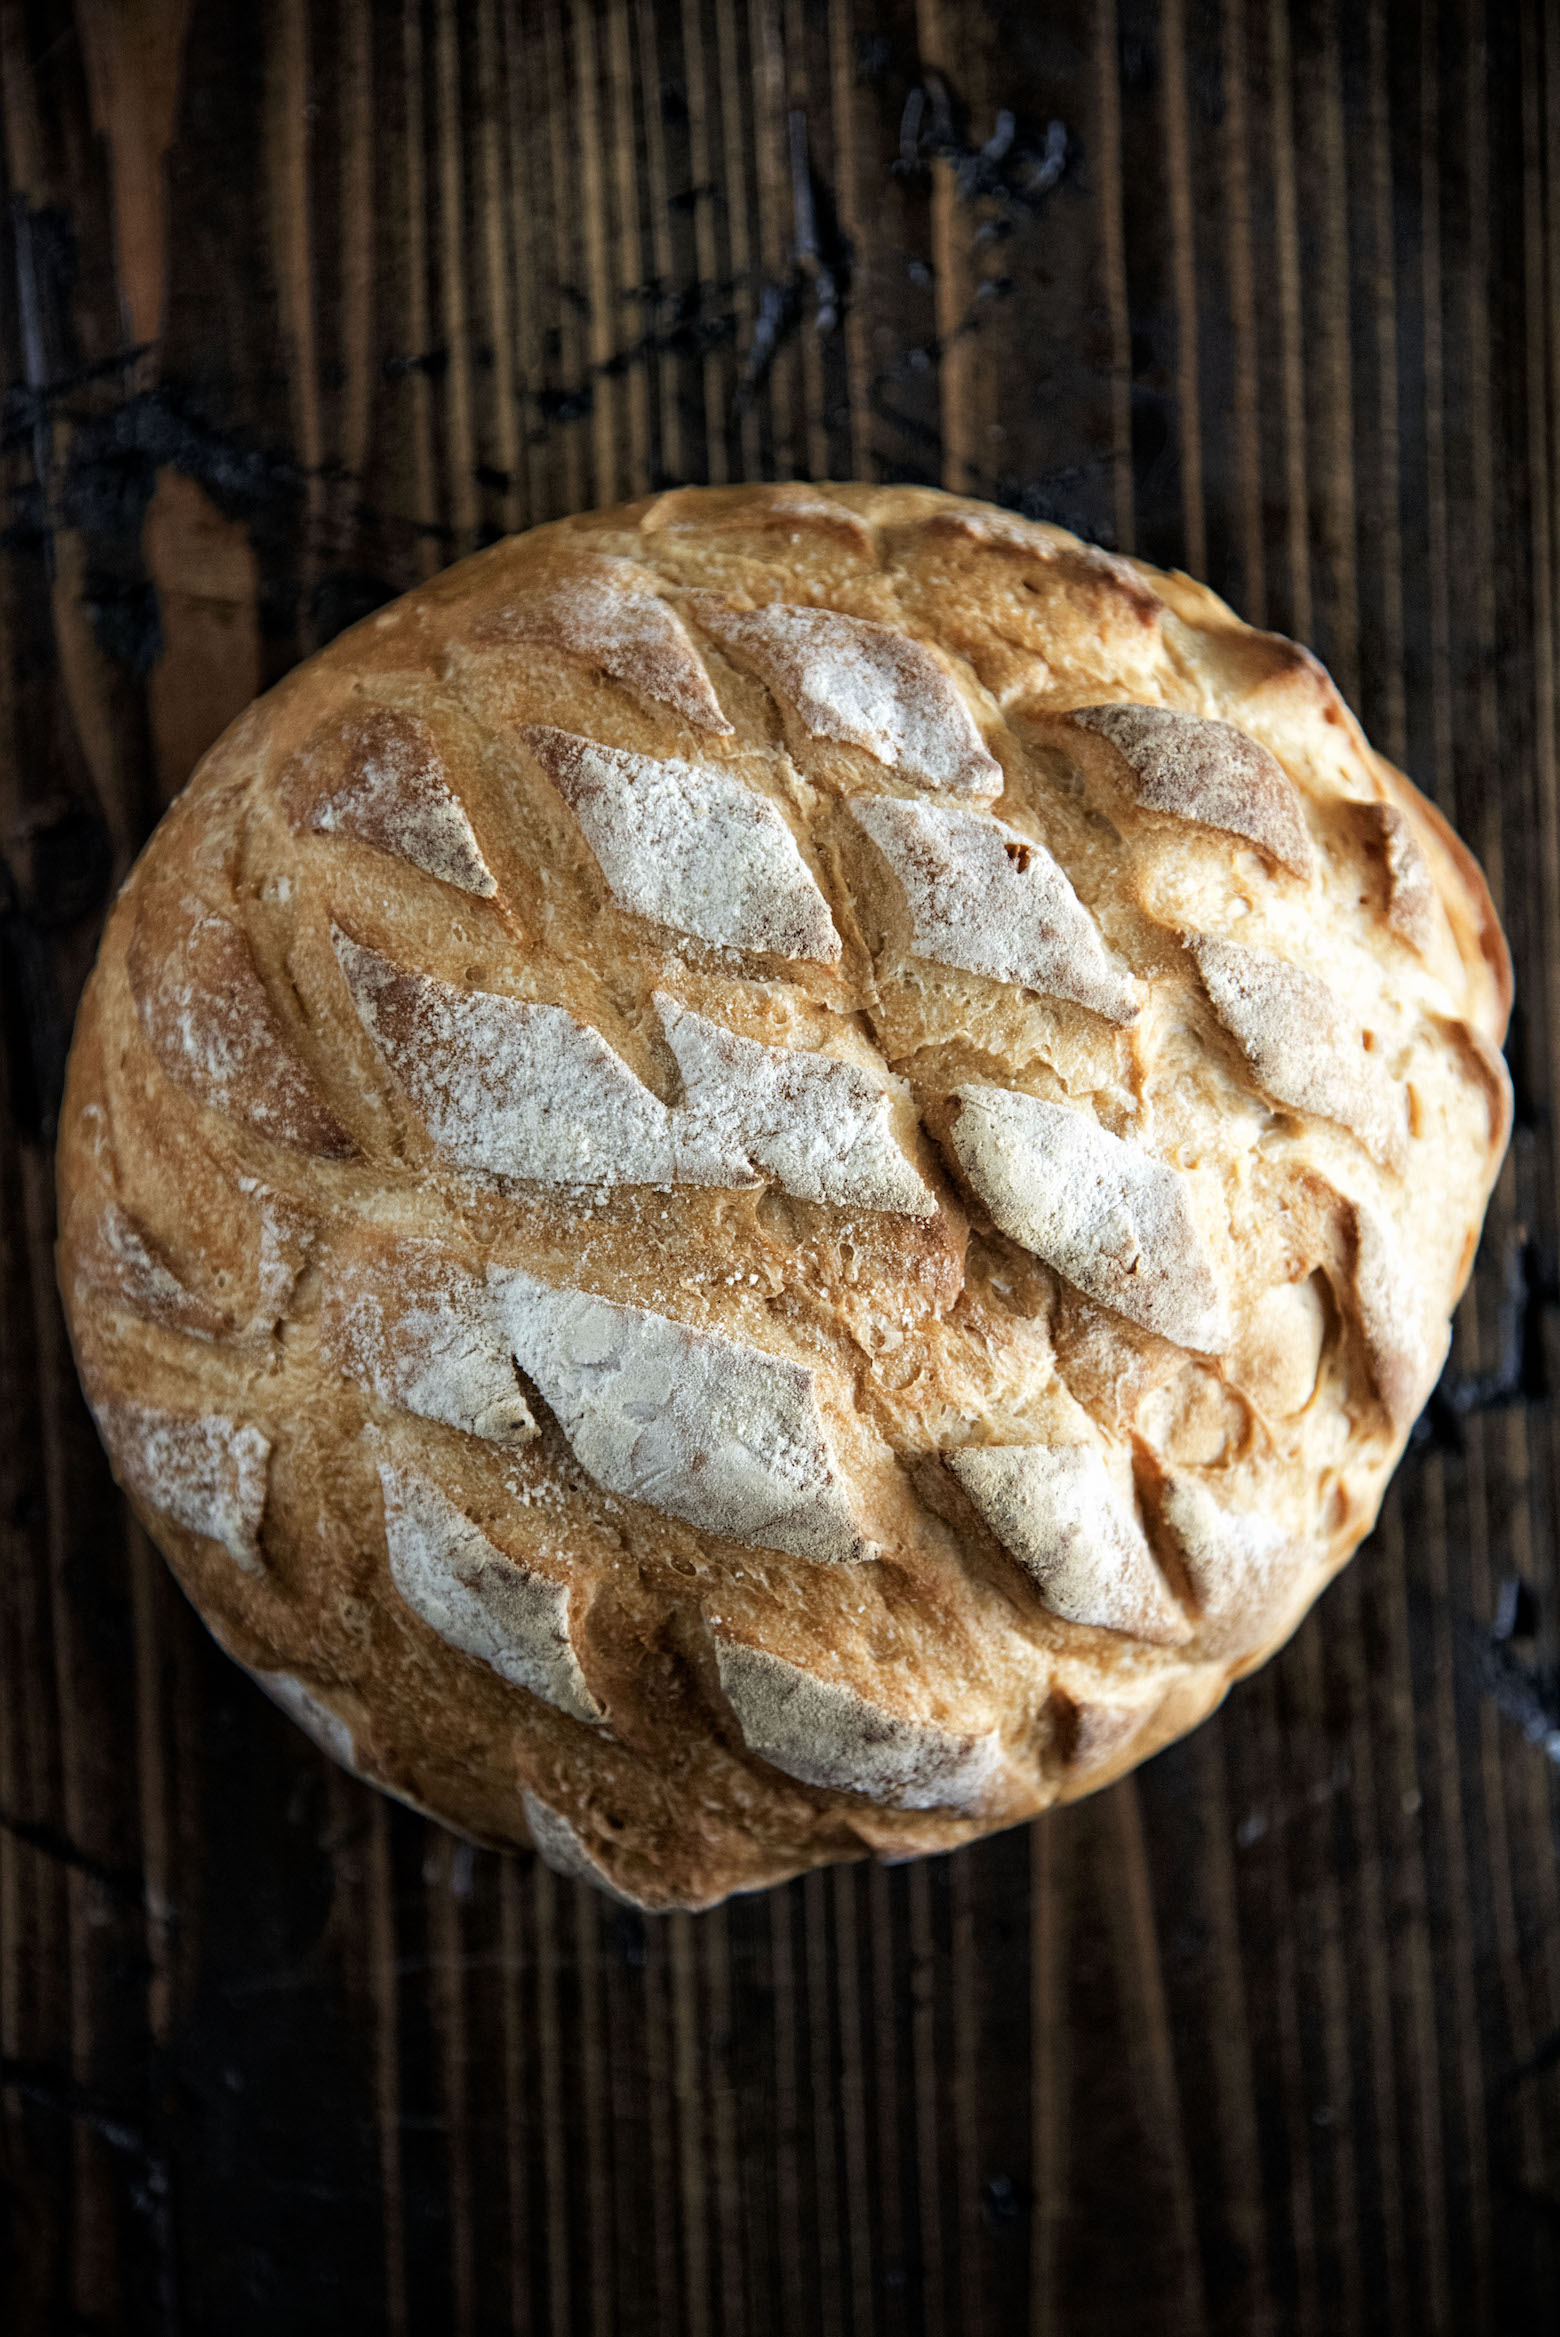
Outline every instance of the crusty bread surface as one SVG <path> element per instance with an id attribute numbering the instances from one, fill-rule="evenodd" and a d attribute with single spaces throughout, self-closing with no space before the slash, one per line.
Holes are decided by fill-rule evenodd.
<path id="1" fill-rule="evenodd" d="M 1439 1367 L 1508 1133 L 1508 958 L 1477 865 L 1406 780 L 1380 760 L 1309 653 L 1244 625 L 1206 589 L 1001 511 L 927 490 L 843 485 L 681 490 L 508 539 L 373 616 L 299 668 L 228 730 L 162 823 L 115 903 L 77 1025 L 59 1141 L 61 1283 L 84 1386 L 122 1485 L 217 1638 L 338 1761 L 485 1844 L 523 1845 L 644 1909 L 696 1908 L 837 1858 L 939 1851 L 1098 1787 L 1191 1726 L 1287 1635 L 1364 1534 Z"/>

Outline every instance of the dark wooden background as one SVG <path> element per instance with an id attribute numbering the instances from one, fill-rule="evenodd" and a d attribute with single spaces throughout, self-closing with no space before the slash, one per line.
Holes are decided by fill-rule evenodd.
<path id="1" fill-rule="evenodd" d="M 1555 692 L 1560 271 L 1560 12 L 1540 0 L 657 0 L 0 0 L 0 349 L 5 387 L 0 729 L 4 1032 L 0 1433 L 0 2319 L 17 2332 L 594 2332 L 1113 2337 L 1119 2332 L 1549 2332 L 1560 2293 L 1560 1631 L 1556 1076 L 1560 1029 L 1560 823 Z M 502 531 L 673 481 L 828 475 L 942 481 L 1206 575 L 1247 616 L 1313 642 L 1377 738 L 1460 824 L 1489 869 L 1518 961 L 1517 1131 L 1448 1373 L 1367 1549 L 1282 1656 L 1198 1735 L 1095 1801 L 942 1862 L 837 1872 L 697 1918 L 637 1919 L 534 1865 L 473 1852 L 332 1771 L 216 1652 L 118 1501 L 75 1388 L 52 1281 L 50 1140 L 72 1008 L 110 888 L 203 747 L 256 690 L 373 605 Z"/>

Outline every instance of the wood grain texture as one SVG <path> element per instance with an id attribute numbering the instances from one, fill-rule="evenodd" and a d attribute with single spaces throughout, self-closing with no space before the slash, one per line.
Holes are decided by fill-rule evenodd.
<path id="1" fill-rule="evenodd" d="M 1106 2332 L 1523 2332 L 1548 2326 L 1560 2284 L 1560 1147 L 1560 790 L 1556 690 L 1560 365 L 1560 29 L 1543 0 L 666 0 L 0 1 L 5 530 L 0 568 L 0 1422 L 0 2312 L 16 2331 L 407 2331 L 1106 2337 Z M 1517 1131 L 1448 1368 L 1371 1542 L 1281 1656 L 1197 1736 L 1097 1800 L 930 1866 L 842 1869 L 699 1918 L 642 1919 L 532 1865 L 474 1853 L 339 1775 L 217 1654 L 117 1499 L 76 1390 L 52 1284 L 50 1143 L 71 1014 L 110 889 L 190 763 L 250 691 L 420 576 L 510 528 L 672 482 L 855 473 L 966 488 L 1162 562 L 1199 566 L 1245 616 L 1307 637 L 1490 869 L 1518 962 Z"/>

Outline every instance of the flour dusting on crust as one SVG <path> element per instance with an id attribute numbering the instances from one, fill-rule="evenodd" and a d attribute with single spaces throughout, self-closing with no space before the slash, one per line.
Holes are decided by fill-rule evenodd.
<path id="1" fill-rule="evenodd" d="M 462 1168 L 562 1185 L 749 1183 L 745 1163 L 715 1158 L 692 1131 L 686 1137 L 664 1104 L 640 1081 L 595 1030 L 557 1006 L 529 1004 L 486 992 L 468 992 L 401 967 L 333 928 L 334 945 L 361 1020 L 420 1113 L 434 1142 Z"/>
<path id="2" fill-rule="evenodd" d="M 769 533 L 801 538 L 823 532 L 868 555 L 876 548 L 872 528 L 849 508 L 804 482 L 783 482 L 720 495 L 713 504 L 708 489 L 678 489 L 659 495 L 639 519 L 640 532 L 647 535 L 670 532 L 696 532 L 700 537 L 736 533 Z"/>
<path id="3" fill-rule="evenodd" d="M 242 1571 L 258 1574 L 264 1568 L 258 1538 L 266 1502 L 271 1443 L 259 1430 L 220 1414 L 189 1414 L 133 1402 L 111 1401 L 94 1407 L 96 1420 L 125 1486 L 146 1504 L 186 1530 L 219 1542 Z"/>
<path id="4" fill-rule="evenodd" d="M 379 707 L 348 717 L 311 741 L 302 758 L 291 800 L 294 823 L 320 833 L 350 835 L 472 895 L 491 899 L 498 889 L 463 804 L 448 784 L 444 762 L 430 727 L 416 717 L 391 707 Z"/>
<path id="5" fill-rule="evenodd" d="M 570 1716 L 594 1725 L 604 1720 L 603 1708 L 589 1690 L 569 1633 L 571 1595 L 567 1585 L 548 1580 L 497 1548 L 437 1486 L 415 1471 L 380 1462 L 390 1571 L 403 1600 L 448 1644 L 486 1664 L 510 1684 L 530 1692 Z"/>
<path id="6" fill-rule="evenodd" d="M 532 645 L 590 665 L 643 696 L 669 707 L 691 726 L 719 735 L 731 731 L 705 667 L 683 622 L 660 594 L 659 579 L 638 564 L 616 555 L 576 554 L 568 573 L 518 597 L 474 627 L 469 640 L 476 649 Z"/>
<path id="7" fill-rule="evenodd" d="M 92 1293 L 143 1318 L 207 1341 L 234 1328 L 228 1312 L 187 1288 L 152 1247 L 148 1236 L 117 1202 L 109 1200 L 78 1253 L 77 1284 L 83 1294 Z"/>
<path id="8" fill-rule="evenodd" d="M 1408 818 L 1391 804 L 1377 803 L 1355 806 L 1357 819 L 1380 859 L 1386 886 L 1386 920 L 1390 929 L 1416 952 L 1425 953 L 1434 941 L 1438 919 L 1438 903 L 1433 875 Z"/>
<path id="9" fill-rule="evenodd" d="M 545 1866 L 567 1879 L 587 1882 L 620 1904 L 640 1912 L 659 1912 L 665 1902 L 636 1897 L 615 1881 L 570 1820 L 551 1807 L 529 1788 L 522 1788 L 521 1799 L 533 1847 Z"/>
<path id="10" fill-rule="evenodd" d="M 898 877 L 910 908 L 915 951 L 930 960 L 1075 1001 L 1122 1025 L 1139 1013 L 1142 995 L 1136 982 L 1112 961 L 1092 918 L 1079 900 L 1065 874 L 1043 845 L 989 816 L 966 810 L 886 797 L 857 798 L 849 808 Z"/>
<path id="11" fill-rule="evenodd" d="M 756 1647 L 717 1636 L 715 1649 L 722 1690 L 734 1711 L 749 1750 L 793 1778 L 813 1787 L 861 1794 L 888 1808 L 979 1810 L 1001 1767 L 1000 1732 L 963 1733 L 894 1713 L 868 1701 L 846 1684 L 829 1680 Z"/>
<path id="12" fill-rule="evenodd" d="M 1285 1597 L 1307 1570 L 1307 1557 L 1272 1520 L 1247 1511 L 1236 1511 L 1220 1503 L 1200 1480 L 1172 1475 L 1166 1482 L 1162 1514 L 1177 1540 L 1191 1589 L 1200 1611 L 1196 1638 L 1207 1653 L 1239 1658 L 1269 1638 L 1283 1616 Z"/>
<path id="13" fill-rule="evenodd" d="M 251 1671 L 251 1675 L 264 1692 L 326 1755 L 353 1774 L 358 1774 L 353 1734 L 347 1722 L 297 1676 L 285 1671 Z"/>
<path id="14" fill-rule="evenodd" d="M 750 1040 L 658 993 L 655 1004 L 685 1084 L 682 1113 L 714 1154 L 747 1160 L 795 1196 L 818 1202 L 927 1216 L 935 1214 L 936 1200 L 892 1133 L 887 1087 L 847 1061 L 796 1049 L 771 1048 Z"/>
<path id="15" fill-rule="evenodd" d="M 1243 836 L 1294 875 L 1308 876 L 1315 861 L 1299 793 L 1271 752 L 1233 724 L 1147 705 L 1109 704 L 1072 710 L 1071 721 L 1107 738 L 1127 762 L 1137 781 L 1137 800 L 1146 807 Z"/>
<path id="16" fill-rule="evenodd" d="M 1356 1244 L 1354 1286 L 1371 1372 L 1386 1409 L 1398 1429 L 1406 1428 L 1415 1419 L 1439 1376 L 1451 1337 L 1442 1292 L 1426 1288 L 1423 1276 L 1408 1259 L 1378 1213 L 1363 1201 L 1353 1204 Z"/>
<path id="17" fill-rule="evenodd" d="M 1085 1699 L 1071 1702 L 1071 1738 L 1067 1766 L 1075 1773 L 1095 1771 L 1114 1759 L 1147 1725 L 1163 1699 L 1153 1695 L 1141 1703 L 1117 1703 L 1103 1700 Z"/>
<path id="18" fill-rule="evenodd" d="M 1008 510 L 988 507 L 945 510 L 931 514 L 922 527 L 927 537 L 954 536 L 984 548 L 1012 554 L 1110 583 L 1125 597 L 1141 606 L 1145 614 L 1162 615 L 1163 607 L 1146 574 L 1126 558 Z"/>
<path id="19" fill-rule="evenodd" d="M 143 1026 L 164 1073 L 208 1107 L 239 1117 L 276 1144 L 335 1157 L 347 1157 L 354 1148 L 290 1046 L 261 979 L 246 936 L 236 923 L 189 896 L 151 932 L 140 919 L 130 950 L 130 974 Z"/>
<path id="20" fill-rule="evenodd" d="M 952 1135 L 952 1148 L 999 1229 L 1041 1257 L 1081 1291 L 1148 1329 L 1194 1350 L 1218 1354 L 1228 1342 L 1228 1322 L 1185 1175 L 1100 1127 L 1091 1116 L 1028 1095 L 985 1085 L 965 1085 L 955 1091 L 961 1107 Z"/>
<path id="21" fill-rule="evenodd" d="M 1337 997 L 1320 978 L 1267 951 L 1196 935 L 1189 944 L 1215 1011 L 1244 1054 L 1260 1087 L 1276 1102 L 1329 1119 L 1349 1128 L 1384 1167 L 1399 1164 L 1405 1135 L 1402 1099 L 1386 1076 L 1366 1055 L 1358 1030 L 1350 1027 Z"/>
<path id="22" fill-rule="evenodd" d="M 776 807 L 738 780 L 710 767 L 628 753 L 547 726 L 531 725 L 520 733 L 574 813 L 620 907 L 718 945 L 828 962 L 839 959 L 841 944 L 828 908 L 788 826 Z"/>
<path id="23" fill-rule="evenodd" d="M 485 1281 L 435 1242 L 412 1238 L 359 1243 L 332 1256 L 324 1277 L 320 1317 L 321 1350 L 331 1365 L 386 1404 L 502 1445 L 520 1446 L 534 1439 L 538 1429 L 518 1383 L 512 1353 Z"/>
<path id="24" fill-rule="evenodd" d="M 938 790 L 992 797 L 1002 792 L 1003 775 L 947 669 L 929 649 L 891 628 L 817 608 L 773 604 L 744 612 L 701 592 L 689 602 L 698 623 L 757 672 L 814 735 L 857 746 L 904 779 Z"/>
<path id="25" fill-rule="evenodd" d="M 797 1363 L 634 1306 L 617 1304 L 579 1290 L 549 1286 L 518 1269 L 493 1267 L 488 1279 L 515 1355 L 550 1406 L 582 1467 L 611 1492 L 649 1504 L 717 1534 L 819 1560 L 856 1561 L 872 1555 L 852 1517 L 847 1489 L 818 1406 L 812 1371 Z"/>
<path id="26" fill-rule="evenodd" d="M 1158 1570 L 1135 1510 L 1116 1488 L 1100 1451 L 1090 1445 L 1027 1445 L 966 1448 L 947 1455 L 950 1468 L 994 1532 L 1033 1577 L 1047 1606 L 1068 1621 L 1110 1629 L 1161 1645 L 1185 1641 L 1191 1629 Z"/>

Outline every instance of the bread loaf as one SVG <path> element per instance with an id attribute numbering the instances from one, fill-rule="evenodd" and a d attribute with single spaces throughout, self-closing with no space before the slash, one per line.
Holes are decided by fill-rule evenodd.
<path id="1" fill-rule="evenodd" d="M 1098 1787 L 1194 1723 L 1286 1636 L 1363 1535 L 1443 1354 L 1508 1130 L 1506 953 L 1478 868 L 1431 808 L 1376 754 L 1310 654 L 1242 624 L 1207 590 L 998 511 L 926 490 L 806 486 L 681 491 L 536 530 L 453 568 L 314 656 L 232 726 L 163 822 L 115 905 L 78 1023 L 60 1141 L 61 1280 L 84 1384 L 122 1485 L 220 1642 L 337 1761 L 482 1842 L 524 1846 L 643 1909 L 696 1908 L 835 1858 L 939 1851 Z"/>

